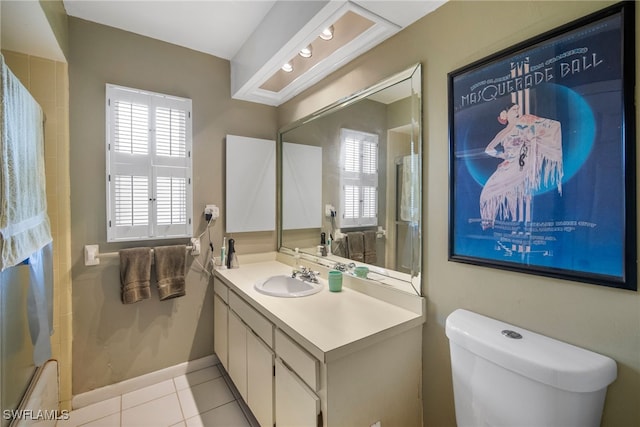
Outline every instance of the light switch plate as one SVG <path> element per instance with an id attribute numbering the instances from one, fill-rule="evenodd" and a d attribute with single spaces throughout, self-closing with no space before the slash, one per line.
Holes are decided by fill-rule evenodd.
<path id="1" fill-rule="evenodd" d="M 84 254 L 85 266 L 92 266 L 100 264 L 99 253 L 99 245 L 85 245 L 84 250 Z"/>

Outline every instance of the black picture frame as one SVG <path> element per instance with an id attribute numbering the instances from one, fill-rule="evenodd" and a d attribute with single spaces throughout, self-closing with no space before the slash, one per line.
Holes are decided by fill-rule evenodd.
<path id="1" fill-rule="evenodd" d="M 637 291 L 635 111 L 635 2 L 622 2 L 562 26 L 456 70 L 448 73 L 449 129 L 449 260 L 464 263 Z"/>

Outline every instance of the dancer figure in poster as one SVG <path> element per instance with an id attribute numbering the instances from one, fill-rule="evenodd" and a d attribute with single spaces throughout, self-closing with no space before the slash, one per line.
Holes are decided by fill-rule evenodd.
<path id="1" fill-rule="evenodd" d="M 563 163 L 562 156 L 562 139 L 560 122 L 528 114 L 521 116 L 519 106 L 511 103 L 499 113 L 498 121 L 505 126 L 486 147 L 485 152 L 490 156 L 503 159 L 484 186 L 480 196 L 480 209 L 482 229 L 493 228 L 496 220 L 531 221 L 531 200 L 533 193 L 543 187 L 556 185 L 558 193 L 562 194 Z"/>

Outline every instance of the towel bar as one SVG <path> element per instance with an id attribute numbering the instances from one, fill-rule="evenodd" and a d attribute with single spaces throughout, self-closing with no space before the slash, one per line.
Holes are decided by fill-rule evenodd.
<path id="1" fill-rule="evenodd" d="M 84 254 L 85 266 L 91 266 L 100 264 L 100 258 L 105 258 L 118 257 L 120 252 L 111 252 L 99 253 L 99 245 L 84 245 Z M 194 246 L 189 245 L 185 247 L 187 251 L 191 251 L 194 247 Z M 153 247 L 151 250 L 153 254 Z"/>
<path id="2" fill-rule="evenodd" d="M 385 238 L 387 233 L 385 229 L 384 229 L 380 226 L 379 225 L 376 231 L 376 238 L 380 239 Z M 344 238 L 346 233 L 341 232 L 341 231 L 342 230 L 338 229 L 334 232 L 334 236 L 336 240 L 339 240 Z"/>

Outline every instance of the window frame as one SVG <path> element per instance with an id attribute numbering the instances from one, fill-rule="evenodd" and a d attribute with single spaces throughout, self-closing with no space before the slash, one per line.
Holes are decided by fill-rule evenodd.
<path id="1" fill-rule="evenodd" d="M 193 232 L 192 215 L 193 210 L 192 149 L 192 100 L 188 99 L 106 83 L 105 107 L 106 111 L 106 138 L 105 142 L 106 158 L 106 186 L 107 242 L 167 239 L 191 237 Z M 147 154 L 116 151 L 116 106 L 119 102 L 134 103 L 147 106 Z M 120 206 L 117 201 L 116 179 L 117 175 L 147 177 L 147 220 L 145 225 L 122 225 L 117 222 L 117 208 Z M 158 134 L 157 127 L 158 107 L 178 112 L 178 121 L 170 123 L 179 125 L 177 132 L 180 146 L 184 138 L 184 155 L 160 155 L 157 149 Z M 174 179 L 185 188 L 185 192 L 163 193 L 166 197 L 184 196 L 184 203 L 172 203 L 171 215 L 174 207 L 178 207 L 179 213 L 171 218 L 184 218 L 184 223 L 158 224 L 158 198 L 164 195 L 158 193 L 158 178 L 169 177 L 172 184 Z M 176 132 L 169 126 L 170 139 Z M 135 207 L 131 206 L 130 210 L 133 219 Z"/>
<path id="2" fill-rule="evenodd" d="M 378 187 L 379 171 L 379 136 L 375 134 L 341 127 L 340 134 L 340 201 L 341 213 L 339 217 L 339 227 L 344 229 L 351 228 L 378 226 L 378 209 L 380 196 Z M 358 171 L 347 171 L 347 139 L 355 139 L 359 145 L 358 154 Z M 358 192 L 358 216 L 347 218 L 347 193 L 352 187 L 356 187 Z M 365 162 L 366 153 L 363 149 L 365 144 L 375 144 L 375 173 L 366 173 L 363 169 L 371 163 Z M 371 207 L 371 199 L 366 197 L 365 193 L 370 189 L 374 189 L 375 199 Z M 374 216 L 365 216 L 366 209 L 376 212 Z"/>

